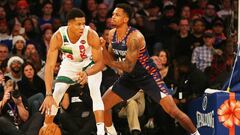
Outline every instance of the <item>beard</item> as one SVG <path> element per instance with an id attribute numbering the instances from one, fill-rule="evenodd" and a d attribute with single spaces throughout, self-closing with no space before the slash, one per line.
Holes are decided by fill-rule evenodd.
<path id="1" fill-rule="evenodd" d="M 18 74 L 21 70 L 21 68 L 19 67 L 11 67 L 11 71 L 15 73 L 16 74 Z"/>

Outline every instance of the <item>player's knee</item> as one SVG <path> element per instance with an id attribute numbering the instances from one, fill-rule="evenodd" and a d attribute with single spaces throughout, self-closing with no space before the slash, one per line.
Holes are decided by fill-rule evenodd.
<path id="1" fill-rule="evenodd" d="M 100 110 L 104 110 L 104 106 L 101 98 L 95 99 L 97 98 L 93 99 L 93 111 Z"/>

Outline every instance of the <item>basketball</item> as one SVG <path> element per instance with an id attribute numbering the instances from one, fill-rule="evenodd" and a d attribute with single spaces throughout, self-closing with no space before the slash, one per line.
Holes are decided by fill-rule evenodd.
<path id="1" fill-rule="evenodd" d="M 54 123 L 49 123 L 51 124 L 47 124 L 42 127 L 39 132 L 39 135 L 61 135 L 61 131 L 59 127 L 57 127 L 59 126 Z"/>

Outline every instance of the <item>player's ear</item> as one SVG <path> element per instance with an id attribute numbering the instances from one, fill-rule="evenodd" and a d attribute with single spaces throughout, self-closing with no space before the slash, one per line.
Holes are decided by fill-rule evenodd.
<path id="1" fill-rule="evenodd" d="M 124 17 L 124 22 L 128 22 L 129 20 L 129 18 L 128 17 Z"/>

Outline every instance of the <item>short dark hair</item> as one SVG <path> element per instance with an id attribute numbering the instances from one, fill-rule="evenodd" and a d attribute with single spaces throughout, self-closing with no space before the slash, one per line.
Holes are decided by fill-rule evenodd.
<path id="1" fill-rule="evenodd" d="M 205 27 L 205 23 L 203 19 L 199 18 L 195 19 L 194 19 L 192 23 L 194 25 L 198 22 L 202 22 L 202 23 Z"/>
<path id="2" fill-rule="evenodd" d="M 190 24 L 190 23 L 189 19 L 185 18 L 183 18 L 181 17 L 178 21 L 178 23 L 179 25 L 182 20 L 187 20 L 189 24 Z"/>
<path id="3" fill-rule="evenodd" d="M 85 17 L 85 14 L 82 10 L 77 8 L 73 8 L 67 15 L 67 21 L 77 18 L 77 17 L 82 18 L 80 17 Z"/>
<path id="4" fill-rule="evenodd" d="M 41 8 L 44 8 L 45 5 L 49 4 L 53 6 L 53 3 L 51 1 L 47 0 L 43 2 Z"/>
<path id="5" fill-rule="evenodd" d="M 132 8 L 129 4 L 123 3 L 119 3 L 121 4 L 117 4 L 116 7 L 116 8 L 120 8 L 124 10 L 124 11 L 128 16 L 130 18 L 134 17 L 133 16 L 133 12 L 134 12 Z"/>
<path id="6" fill-rule="evenodd" d="M 8 47 L 5 43 L 1 42 L 0 43 L 0 47 L 4 47 L 8 48 Z"/>

